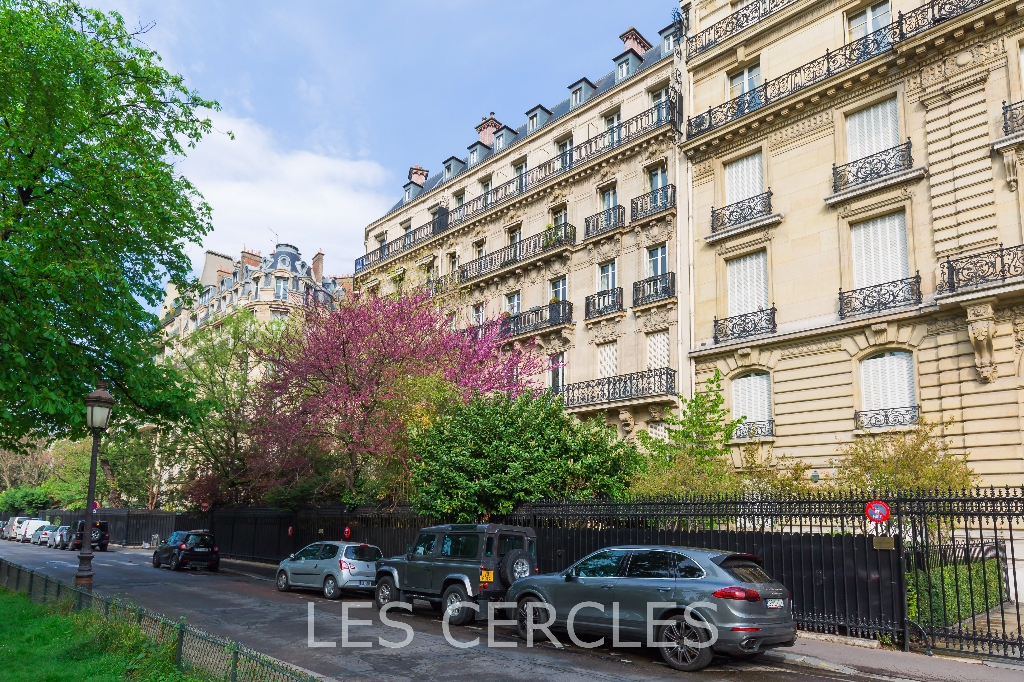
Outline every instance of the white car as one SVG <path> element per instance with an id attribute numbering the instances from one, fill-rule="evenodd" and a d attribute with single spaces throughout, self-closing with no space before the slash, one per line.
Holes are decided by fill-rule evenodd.
<path id="1" fill-rule="evenodd" d="M 27 517 L 14 517 L 8 521 L 3 533 L 3 538 L 9 540 L 14 540 L 16 537 L 16 533 L 20 524 L 30 519 Z"/>
<path id="2" fill-rule="evenodd" d="M 41 519 L 30 519 L 30 520 L 23 522 L 19 528 L 17 538 L 19 542 L 29 542 L 36 530 L 49 524 L 48 521 Z"/>

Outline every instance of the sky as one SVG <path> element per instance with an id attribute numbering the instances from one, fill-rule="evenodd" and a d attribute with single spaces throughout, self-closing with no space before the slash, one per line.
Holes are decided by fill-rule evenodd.
<path id="1" fill-rule="evenodd" d="M 183 76 L 187 85 L 223 107 L 211 115 L 216 129 L 177 166 L 199 189 L 213 208 L 214 231 L 189 251 L 198 270 L 207 248 L 236 257 L 243 246 L 268 254 L 277 241 L 295 244 L 307 259 L 323 249 L 326 276 L 352 273 L 354 259 L 363 253 L 363 227 L 382 215 L 399 199 L 410 167 L 418 164 L 435 173 L 446 157 L 463 154 L 476 137 L 475 126 L 492 110 L 501 123 L 516 127 L 525 121 L 525 112 L 537 104 L 552 105 L 568 97 L 568 85 L 585 76 L 594 81 L 612 70 L 613 58 L 624 50 L 619 35 L 633 25 L 652 43 L 670 22 L 675 0 L 623 2 L 550 0 L 491 3 L 456 0 L 352 2 L 342 1 L 83 0 L 98 9 L 119 11 L 129 28 L 152 24 L 141 40 L 161 55 L 165 68 Z"/>

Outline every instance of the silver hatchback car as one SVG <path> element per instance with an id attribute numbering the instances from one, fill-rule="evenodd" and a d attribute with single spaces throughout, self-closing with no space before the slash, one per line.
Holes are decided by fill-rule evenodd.
<path id="1" fill-rule="evenodd" d="M 382 551 L 374 545 L 340 542 L 320 542 L 309 545 L 280 562 L 276 580 L 277 590 L 286 591 L 296 587 L 322 589 L 327 600 L 340 598 L 342 589 L 373 590 L 377 560 L 382 559 Z"/>

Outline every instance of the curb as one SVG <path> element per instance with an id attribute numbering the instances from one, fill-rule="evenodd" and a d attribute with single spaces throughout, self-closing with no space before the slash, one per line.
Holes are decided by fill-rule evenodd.
<path id="1" fill-rule="evenodd" d="M 864 676 L 862 672 L 848 667 L 828 662 L 820 659 L 802 655 L 787 653 L 776 650 L 771 650 L 762 654 L 762 658 L 769 661 L 794 665 L 850 675 Z"/>

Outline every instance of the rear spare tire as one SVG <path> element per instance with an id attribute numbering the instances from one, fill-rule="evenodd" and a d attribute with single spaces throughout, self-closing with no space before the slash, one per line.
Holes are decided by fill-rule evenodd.
<path id="1" fill-rule="evenodd" d="M 527 551 L 522 549 L 514 549 L 506 554 L 499 562 L 498 568 L 498 572 L 501 579 L 506 586 L 510 587 L 516 580 L 524 578 L 534 573 L 535 567 L 533 559 Z"/>

